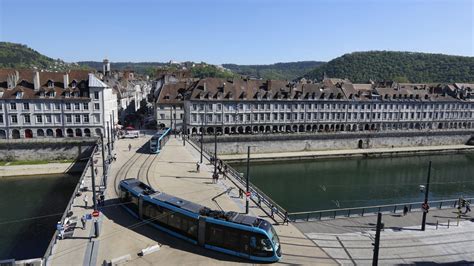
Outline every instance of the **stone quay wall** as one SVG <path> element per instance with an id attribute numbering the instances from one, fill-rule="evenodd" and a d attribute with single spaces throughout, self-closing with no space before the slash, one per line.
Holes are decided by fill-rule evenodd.
<path id="1" fill-rule="evenodd" d="M 93 146 L 97 139 L 89 138 L 84 138 L 82 139 L 18 139 L 0 140 L 0 160 L 3 161 L 30 160 L 78 160 L 90 156 Z"/>
<path id="2" fill-rule="evenodd" d="M 252 153 L 270 153 L 327 150 L 341 150 L 398 147 L 432 146 L 449 145 L 458 145 L 463 144 L 474 145 L 474 131 L 449 131 L 441 132 L 437 131 L 435 132 L 401 132 L 379 133 L 344 133 L 322 134 L 281 134 L 218 136 L 217 154 L 242 154 L 247 152 L 247 146 L 251 145 L 257 147 L 252 148 Z M 203 148 L 212 153 L 214 152 L 214 136 L 205 136 L 203 140 Z M 195 136 L 195 140 L 199 143 L 199 136 Z"/>

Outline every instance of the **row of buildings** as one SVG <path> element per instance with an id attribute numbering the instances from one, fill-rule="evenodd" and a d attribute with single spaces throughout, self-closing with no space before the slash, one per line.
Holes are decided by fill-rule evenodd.
<path id="1" fill-rule="evenodd" d="M 365 84 L 355 84 L 346 79 L 326 78 L 320 82 L 309 82 L 305 80 L 298 82 L 291 82 L 278 80 L 230 79 L 207 78 L 198 80 L 188 79 L 169 78 L 160 82 L 155 91 L 156 100 L 155 105 L 156 117 L 159 123 L 190 134 L 211 134 L 215 133 L 234 134 L 314 132 L 369 131 L 375 132 L 403 130 L 421 130 L 425 131 L 474 129 L 474 84 L 459 83 L 447 84 L 414 84 L 390 82 L 372 82 Z"/>
<path id="2" fill-rule="evenodd" d="M 31 70 L 0 69 L 0 139 L 8 139 L 56 137 L 96 137 L 103 133 L 105 137 L 112 131 L 107 128 L 114 128 L 127 113 L 133 113 L 140 108 L 140 104 L 149 95 L 151 88 L 151 83 L 145 79 L 136 79 L 133 72 L 112 72 L 108 61 L 104 59 L 104 67 L 103 71 L 72 70 L 67 72 L 50 72 Z"/>

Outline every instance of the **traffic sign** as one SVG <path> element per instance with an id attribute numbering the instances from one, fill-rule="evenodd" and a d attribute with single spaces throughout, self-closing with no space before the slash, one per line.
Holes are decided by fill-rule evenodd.
<path id="1" fill-rule="evenodd" d="M 92 213 L 93 218 L 94 217 L 98 217 L 100 212 L 98 210 L 94 210 Z"/>

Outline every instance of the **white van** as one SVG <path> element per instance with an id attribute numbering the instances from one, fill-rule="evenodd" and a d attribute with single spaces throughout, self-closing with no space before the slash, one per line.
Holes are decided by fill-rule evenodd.
<path id="1" fill-rule="evenodd" d="M 123 136 L 122 134 L 122 138 L 138 138 L 140 134 L 141 133 L 137 130 L 129 130 L 124 132 L 126 133 Z"/>

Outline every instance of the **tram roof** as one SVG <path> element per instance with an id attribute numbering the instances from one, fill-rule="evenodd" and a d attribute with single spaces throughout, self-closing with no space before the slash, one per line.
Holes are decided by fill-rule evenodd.
<path id="1" fill-rule="evenodd" d="M 185 200 L 165 193 L 161 192 L 153 195 L 151 195 L 151 198 L 159 200 L 167 203 L 185 210 L 195 213 L 199 214 L 202 209 L 205 208 L 204 206 Z"/>

